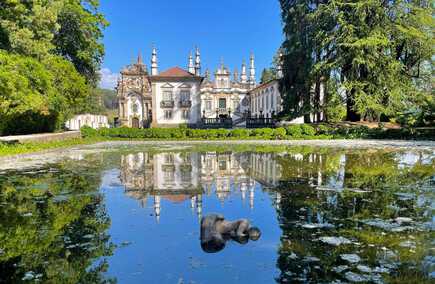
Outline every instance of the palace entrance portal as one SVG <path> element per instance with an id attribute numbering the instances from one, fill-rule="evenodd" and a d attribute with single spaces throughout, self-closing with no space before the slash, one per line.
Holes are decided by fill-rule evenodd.
<path id="1" fill-rule="evenodd" d="M 139 128 L 140 124 L 139 126 L 139 118 L 135 117 L 133 118 L 132 119 L 132 128 Z"/>

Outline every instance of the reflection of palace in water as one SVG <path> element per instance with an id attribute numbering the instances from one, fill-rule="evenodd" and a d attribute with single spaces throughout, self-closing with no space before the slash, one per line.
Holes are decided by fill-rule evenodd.
<path id="1" fill-rule="evenodd" d="M 125 155 L 121 156 L 121 180 L 125 187 L 125 194 L 141 201 L 144 206 L 150 197 L 153 201 L 156 218 L 159 219 L 161 210 L 161 200 L 165 199 L 174 202 L 183 202 L 190 199 L 192 210 L 196 211 L 199 218 L 202 214 L 202 202 L 203 194 L 210 196 L 214 194 L 223 203 L 232 193 L 240 194 L 242 201 L 248 200 L 250 208 L 254 209 L 255 191 L 256 182 L 261 184 L 265 187 L 273 187 L 277 185 L 281 175 L 281 168 L 272 157 L 277 154 L 218 153 L 214 152 L 197 153 L 177 152 L 154 153 L 145 152 Z M 279 205 L 280 197 L 278 193 L 275 201 Z"/>

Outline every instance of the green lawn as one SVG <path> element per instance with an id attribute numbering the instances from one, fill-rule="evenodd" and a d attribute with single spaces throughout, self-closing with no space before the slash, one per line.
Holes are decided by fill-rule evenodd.
<path id="1" fill-rule="evenodd" d="M 0 157 L 5 156 L 21 154 L 36 152 L 53 149 L 61 148 L 65 148 L 78 145 L 91 144 L 102 141 L 107 139 L 96 137 L 80 138 L 68 139 L 60 141 L 42 142 L 29 142 L 12 144 L 0 143 Z"/>

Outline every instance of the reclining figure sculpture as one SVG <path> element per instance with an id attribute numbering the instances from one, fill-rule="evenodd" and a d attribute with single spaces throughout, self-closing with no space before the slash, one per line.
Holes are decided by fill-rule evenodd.
<path id="1" fill-rule="evenodd" d="M 259 239 L 261 235 L 261 231 L 256 227 L 251 227 L 250 222 L 246 219 L 242 219 L 231 222 L 232 221 L 226 221 L 223 215 L 217 214 L 210 214 L 201 218 L 201 227 L 200 232 L 201 246 L 204 251 L 208 253 L 213 253 L 218 252 L 224 248 L 227 241 L 231 239 L 241 244 L 245 244 L 250 240 L 255 241 Z"/>

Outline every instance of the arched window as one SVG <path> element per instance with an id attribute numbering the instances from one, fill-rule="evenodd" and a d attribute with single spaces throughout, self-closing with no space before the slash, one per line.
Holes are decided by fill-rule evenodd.
<path id="1" fill-rule="evenodd" d="M 266 99 L 266 105 L 265 110 L 267 111 L 269 108 L 269 95 L 267 94 L 265 95 Z"/>
<path id="2" fill-rule="evenodd" d="M 274 95 L 272 92 L 271 97 L 271 109 L 274 109 Z"/>

